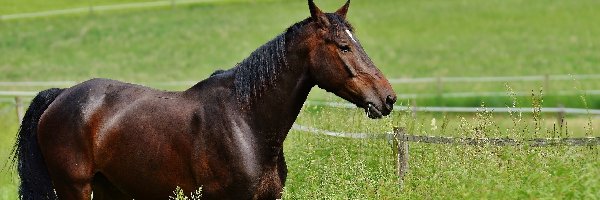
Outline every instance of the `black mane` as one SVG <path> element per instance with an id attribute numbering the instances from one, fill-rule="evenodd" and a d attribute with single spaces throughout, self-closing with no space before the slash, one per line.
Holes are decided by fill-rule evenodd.
<path id="1" fill-rule="evenodd" d="M 274 85 L 278 74 L 283 70 L 287 68 L 285 37 L 285 34 L 281 34 L 272 40 L 263 45 L 256 50 L 248 57 L 240 63 L 238 63 L 234 69 L 235 75 L 234 86 L 235 84 L 235 92 L 239 100 L 245 104 L 251 103 L 252 98 L 259 96 L 268 88 Z"/>

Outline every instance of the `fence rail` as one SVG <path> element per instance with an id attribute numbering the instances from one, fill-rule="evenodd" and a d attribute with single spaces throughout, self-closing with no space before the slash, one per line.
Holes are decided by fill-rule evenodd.
<path id="1" fill-rule="evenodd" d="M 0 20 L 10 20 L 27 18 L 31 18 L 52 16 L 72 14 L 92 13 L 98 11 L 105 11 L 120 10 L 138 8 L 160 7 L 164 7 L 169 6 L 173 7 L 177 5 L 194 4 L 199 3 L 218 2 L 222 0 L 164 0 L 162 1 L 143 2 L 137 3 L 129 3 L 110 5 L 92 5 L 85 7 L 66 9 L 43 11 L 39 12 L 21 13 L 14 14 L 0 15 Z"/>
<path id="2" fill-rule="evenodd" d="M 443 82 L 487 82 L 510 81 L 544 81 L 547 87 L 549 80 L 573 80 L 600 79 L 600 74 L 590 74 L 588 75 L 554 75 L 532 76 L 514 76 L 492 77 L 436 77 L 414 78 L 404 78 L 390 79 L 391 83 L 401 84 L 406 83 L 419 83 L 434 82 L 438 83 L 438 88 L 437 93 L 417 94 L 398 94 L 398 97 L 408 99 L 437 97 L 446 98 L 469 97 L 494 96 L 527 96 L 532 94 L 528 92 L 516 92 L 512 93 L 502 92 L 462 92 L 446 93 L 441 90 Z M 463 113 L 476 112 L 480 112 L 484 108 L 474 107 L 439 107 L 395 106 L 393 107 L 398 110 L 410 110 L 414 112 L 459 112 Z M 0 82 L 0 87 L 68 87 L 76 84 L 78 81 L 31 81 L 27 82 Z M 17 110 L 22 110 L 23 102 L 30 100 L 28 99 L 21 99 L 21 97 L 34 97 L 38 92 L 30 91 L 0 91 L 0 98 L 0 102 L 13 102 L 17 105 Z M 600 110 L 572 108 L 542 108 L 541 112 L 568 114 L 587 114 L 600 115 Z M 504 113 L 513 112 L 534 112 L 534 108 L 519 108 L 497 107 L 485 108 L 488 112 Z M 196 81 L 172 81 L 170 82 L 148 82 L 140 84 L 155 86 L 190 86 L 198 82 Z M 572 95 L 600 95 L 600 90 L 582 90 L 580 91 L 555 91 L 550 94 L 561 96 Z M 344 103 L 308 101 L 307 105 L 321 105 L 333 107 L 350 108 L 354 108 L 354 104 Z M 180 3 L 188 3 L 207 2 L 211 0 L 179 0 Z M 114 6 L 101 7 L 101 8 L 112 9 Z M 135 5 L 120 5 L 121 7 L 136 6 Z M 14 97 L 14 99 L 1 98 L 2 97 Z M 155 5 L 161 5 L 165 2 L 159 2 Z M 22 117 L 22 112 L 17 114 Z"/>
<path id="3" fill-rule="evenodd" d="M 600 80 L 600 74 L 586 74 L 582 75 L 548 75 L 526 76 L 502 76 L 480 77 L 431 77 L 409 78 L 394 78 L 388 79 L 390 83 L 397 84 L 422 83 L 455 82 L 463 82 L 467 83 L 478 82 L 498 82 L 521 81 L 557 81 L 580 80 Z M 0 86 L 69 86 L 78 83 L 77 81 L 33 81 L 29 82 L 0 82 Z M 182 86 L 189 86 L 199 82 L 196 80 L 187 80 L 185 81 L 150 82 L 144 84 L 153 85 Z M 197 1 L 200 2 L 207 2 L 207 0 L 203 1 Z"/>
<path id="4" fill-rule="evenodd" d="M 446 92 L 441 94 L 433 93 L 423 93 L 419 94 L 415 93 L 411 93 L 397 94 L 398 98 L 405 99 L 435 98 L 439 97 L 444 98 L 457 98 L 480 97 L 493 97 L 526 96 L 530 96 L 533 94 L 530 92 L 516 92 L 512 93 L 502 92 Z M 558 96 L 590 95 L 600 95 L 600 90 L 583 90 L 579 91 L 560 91 L 552 92 L 551 95 Z M 34 96 L 38 92 L 28 91 L 0 91 L 0 96 Z M 151 83 L 146 85 L 159 86 L 180 86 L 184 84 L 176 83 Z M 33 83 L 26 83 L 28 84 L 12 85 L 13 86 L 39 86 L 52 87 L 49 85 L 45 85 Z M 75 84 L 58 84 L 58 83 L 51 86 L 63 86 L 67 87 Z M 4 86 L 2 82 L 0 82 L 0 86 Z M 194 85 L 192 84 L 185 84 L 187 86 Z"/>
<path id="5" fill-rule="evenodd" d="M 543 107 L 536 111 L 534 110 L 538 108 L 531 108 L 517 107 L 513 108 L 507 107 L 426 107 L 398 106 L 394 106 L 394 110 L 400 110 L 407 111 L 407 110 L 419 112 L 453 112 L 466 113 L 488 111 L 486 112 L 502 113 L 517 112 L 528 113 L 532 112 L 553 113 L 578 114 L 585 114 L 600 115 L 600 110 L 592 109 L 569 108 L 551 107 Z M 307 101 L 305 105 L 312 106 L 324 106 L 340 108 L 356 108 L 356 105 L 349 103 L 328 102 L 320 101 Z"/>
<path id="6" fill-rule="evenodd" d="M 498 82 L 521 81 L 556 81 L 579 80 L 600 80 L 600 74 L 587 74 L 585 75 L 547 75 L 525 76 L 504 76 L 482 77 L 435 77 L 413 78 L 397 78 L 389 79 L 390 83 L 400 84 L 413 83 L 424 83 L 447 82 Z"/>

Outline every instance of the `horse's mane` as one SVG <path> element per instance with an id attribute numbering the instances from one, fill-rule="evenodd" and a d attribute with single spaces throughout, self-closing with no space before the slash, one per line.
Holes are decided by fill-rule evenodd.
<path id="1" fill-rule="evenodd" d="M 269 88 L 274 87 L 279 74 L 290 67 L 287 62 L 286 53 L 286 38 L 292 38 L 304 33 L 302 28 L 314 20 L 310 18 L 298 22 L 286 29 L 286 31 L 263 45 L 257 49 L 241 62 L 236 65 L 233 69 L 235 76 L 234 84 L 236 96 L 242 103 L 247 105 L 251 103 L 253 99 L 259 97 Z M 339 16 L 334 14 L 326 14 L 328 18 L 336 28 L 343 26 L 352 30 L 352 26 Z M 213 73 L 218 75 L 218 72 Z"/>
<path id="2" fill-rule="evenodd" d="M 234 83 L 237 97 L 242 103 L 250 103 L 253 98 L 259 96 L 269 87 L 274 85 L 278 74 L 283 70 L 288 67 L 286 57 L 285 34 L 281 34 L 274 39 L 261 46 L 248 57 L 234 67 L 235 77 Z"/>

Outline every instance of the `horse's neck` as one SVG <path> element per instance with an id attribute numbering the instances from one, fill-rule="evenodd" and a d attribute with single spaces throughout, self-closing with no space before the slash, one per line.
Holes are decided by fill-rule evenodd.
<path id="1" fill-rule="evenodd" d="M 278 80 L 275 85 L 268 89 L 251 103 L 248 114 L 255 128 L 254 133 L 263 138 L 266 143 L 265 145 L 271 148 L 269 152 L 277 153 L 282 148 L 283 142 L 301 110 L 305 102 L 312 87 L 315 85 L 313 80 L 309 77 L 306 55 L 302 55 L 302 51 L 288 47 L 286 55 L 286 70 L 277 74 L 276 80 Z"/>
<path id="2" fill-rule="evenodd" d="M 308 77 L 306 72 L 302 71 L 294 71 L 295 66 L 289 66 L 293 69 L 285 73 L 279 74 L 277 85 L 263 94 L 252 103 L 248 111 L 255 129 L 255 134 L 259 134 L 269 144 L 266 144 L 275 150 L 282 147 L 284 140 L 296 119 L 311 89 L 314 85 Z M 297 67 L 301 69 L 304 67 Z"/>

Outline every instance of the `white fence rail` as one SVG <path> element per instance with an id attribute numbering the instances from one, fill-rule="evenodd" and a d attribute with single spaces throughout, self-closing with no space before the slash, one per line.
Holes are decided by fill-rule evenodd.
<path id="1" fill-rule="evenodd" d="M 435 77 L 413 78 L 397 78 L 389 79 L 390 83 L 398 84 L 419 83 L 451 82 L 499 82 L 522 81 L 557 81 L 580 80 L 600 80 L 600 74 L 586 74 L 584 75 L 548 75 L 526 76 L 507 76 L 485 77 Z"/>
<path id="2" fill-rule="evenodd" d="M 427 83 L 448 82 L 463 82 L 467 83 L 480 82 L 499 82 L 522 81 L 558 81 L 581 80 L 600 80 L 600 74 L 585 74 L 583 75 L 551 75 L 529 76 L 508 76 L 486 77 L 432 77 L 410 78 L 395 78 L 387 79 L 393 84 Z M 30 86 L 69 86 L 78 83 L 77 81 L 31 81 L 29 82 L 0 82 L 0 86 L 9 86 L 13 87 Z M 156 82 L 142 82 L 142 84 L 172 86 L 191 86 L 199 81 L 188 80 L 186 81 L 178 81 Z"/>
<path id="3" fill-rule="evenodd" d="M 537 108 L 514 107 L 516 108 L 502 107 L 484 107 L 486 108 L 478 107 L 422 107 L 400 106 L 394 106 L 395 110 L 407 111 L 409 110 L 419 112 L 448 112 L 467 113 L 471 113 L 485 111 L 497 113 L 507 113 L 511 112 L 520 113 L 518 112 L 527 113 L 532 113 Z M 600 115 L 600 110 L 590 109 L 570 108 L 542 107 L 538 112 L 547 113 L 554 113 L 577 114 L 583 114 Z M 318 101 L 307 101 L 305 105 L 312 106 L 324 106 L 340 108 L 356 108 L 356 105 L 349 103 L 328 102 Z"/>
<path id="4" fill-rule="evenodd" d="M 10 20 L 28 18 L 44 17 L 60 15 L 73 14 L 92 13 L 96 11 L 105 11 L 120 10 L 138 8 L 160 7 L 180 5 L 213 2 L 218 2 L 223 0 L 165 0 L 161 1 L 157 1 L 136 3 L 130 3 L 111 5 L 91 5 L 86 7 L 82 7 L 69 9 L 53 10 L 37 12 L 0 15 L 0 20 Z"/>
<path id="5" fill-rule="evenodd" d="M 415 93 L 401 94 L 397 94 L 398 98 L 405 99 L 432 98 L 436 97 L 447 98 L 456 98 L 479 97 L 490 97 L 517 96 L 530 96 L 533 94 L 530 92 L 516 92 L 512 93 L 504 92 L 448 92 L 446 93 L 437 94 L 435 93 L 423 93 L 419 94 Z M 582 90 L 580 91 L 562 91 L 552 92 L 551 95 L 556 96 L 563 96 L 586 95 L 600 95 L 600 90 Z M 0 91 L 0 97 L 7 97 L 21 96 L 28 97 L 35 96 L 38 92 L 28 91 Z M 175 83 L 164 83 L 162 84 L 149 84 L 155 86 L 171 86 Z M 185 86 L 190 86 L 194 84 L 188 84 Z M 66 87 L 71 86 L 66 84 L 64 86 Z M 55 86 L 60 86 L 58 85 L 52 85 Z M 0 86 L 2 86 L 1 82 Z"/>
<path id="6" fill-rule="evenodd" d="M 575 80 L 600 79 L 600 74 L 592 74 L 588 75 L 556 75 L 534 76 L 476 77 L 443 77 L 408 78 L 390 79 L 390 82 L 395 84 L 435 82 L 439 84 L 445 82 L 489 82 L 512 81 L 546 81 L 546 85 L 549 80 Z M 446 93 L 437 91 L 439 93 L 415 94 L 398 94 L 399 98 L 409 99 L 438 97 L 447 98 L 467 97 L 498 96 L 530 96 L 531 92 L 516 92 L 512 93 L 504 92 L 462 92 Z M 395 106 L 395 110 L 410 110 L 414 112 L 455 112 L 466 113 L 479 112 L 484 108 L 476 107 L 421 107 Z M 0 87 L 68 87 L 76 84 L 76 81 L 34 81 L 30 82 L 0 82 Z M 14 103 L 19 111 L 23 110 L 23 102 L 30 100 L 27 98 L 23 99 L 22 97 L 33 97 L 38 93 L 34 91 L 0 91 L 0 102 Z M 600 115 L 600 110 L 573 108 L 556 108 L 547 107 L 541 108 L 541 112 L 568 114 L 577 114 Z M 486 110 L 490 112 L 502 113 L 515 112 L 524 112 L 522 113 L 534 112 L 534 108 L 487 107 Z M 155 86 L 189 86 L 193 85 L 198 81 L 174 81 L 172 82 L 148 82 L 140 84 Z M 580 91 L 553 91 L 552 95 L 566 96 L 567 95 L 600 95 L 600 90 L 582 90 Z M 306 105 L 318 105 L 345 108 L 355 108 L 355 105 L 348 103 L 325 102 L 315 101 L 308 101 Z M 189 2 L 202 2 L 200 1 L 190 0 Z M 20 118 L 23 114 L 22 112 L 18 112 Z"/>

